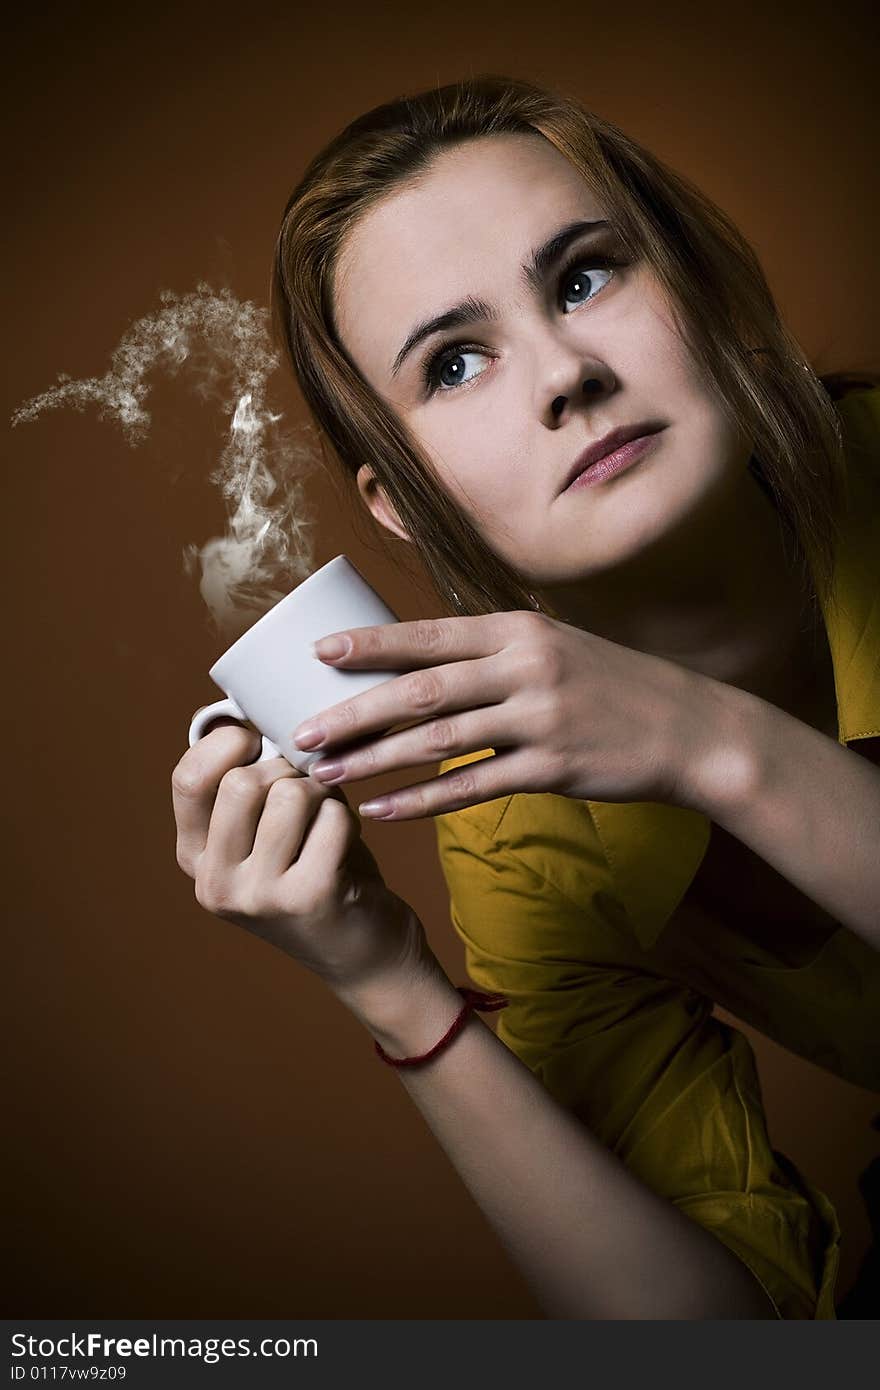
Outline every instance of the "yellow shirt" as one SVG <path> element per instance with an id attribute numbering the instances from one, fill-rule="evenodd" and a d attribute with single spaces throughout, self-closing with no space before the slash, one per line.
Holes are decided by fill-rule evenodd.
<path id="1" fill-rule="evenodd" d="M 497 1035 L 540 1079 L 557 1101 L 578 1116 L 640 1179 L 716 1235 L 750 1267 L 783 1318 L 833 1318 L 840 1231 L 834 1208 L 769 1141 L 753 1050 L 743 1034 L 712 1016 L 714 1001 L 801 1055 L 858 1084 L 880 1090 L 880 1051 L 874 1043 L 880 1012 L 880 956 L 844 926 L 834 932 L 810 962 L 792 967 L 737 928 L 736 921 L 702 917 L 697 931 L 681 903 L 711 839 L 711 821 L 697 812 L 655 803 L 599 803 L 550 794 L 514 794 L 435 818 L 441 863 L 450 894 L 452 922 L 465 947 L 468 974 L 481 989 L 504 992 L 511 1004 L 497 1016 Z M 844 425 L 850 498 L 838 548 L 834 591 L 823 612 L 834 669 L 841 745 L 880 732 L 880 389 L 854 390 L 835 403 Z M 494 753 L 485 749 L 441 763 L 442 771 Z"/>

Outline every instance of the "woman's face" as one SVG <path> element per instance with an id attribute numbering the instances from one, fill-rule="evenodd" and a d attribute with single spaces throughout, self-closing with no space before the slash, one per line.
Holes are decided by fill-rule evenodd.
<path id="1" fill-rule="evenodd" d="M 342 245 L 333 286 L 337 330 L 353 361 L 377 393 L 394 409 L 432 461 L 443 483 L 494 550 L 538 587 L 566 586 L 620 570 L 685 532 L 700 534 L 700 516 L 712 512 L 750 456 L 684 348 L 656 279 L 641 263 L 613 265 L 620 252 L 607 229 L 581 230 L 527 276 L 538 252 L 572 224 L 599 221 L 605 214 L 581 176 L 546 140 L 527 134 L 476 139 L 442 153 L 425 172 L 365 214 Z M 563 490 L 583 449 L 617 427 L 650 421 L 664 426 L 640 461 L 596 486 Z M 364 466 L 357 477 L 362 496 L 378 519 L 402 537 L 406 535 Z M 400 357 L 414 330 L 470 300 L 471 318 L 423 336 Z"/>

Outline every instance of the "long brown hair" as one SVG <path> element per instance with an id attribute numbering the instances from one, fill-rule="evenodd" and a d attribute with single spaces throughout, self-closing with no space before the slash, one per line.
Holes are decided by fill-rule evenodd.
<path id="1" fill-rule="evenodd" d="M 577 168 L 601 202 L 625 252 L 648 263 L 668 295 L 681 336 L 734 425 L 754 444 L 750 468 L 775 504 L 810 598 L 830 591 L 837 523 L 845 496 L 845 467 L 840 422 L 832 402 L 836 379 L 827 378 L 827 391 L 782 320 L 756 255 L 727 215 L 692 184 L 610 123 L 569 98 L 518 80 L 488 74 L 382 104 L 348 125 L 312 160 L 285 208 L 274 257 L 272 299 L 274 325 L 308 405 L 351 484 L 362 464 L 368 464 L 414 543 L 438 596 L 457 612 L 475 614 L 531 607 L 528 580 L 496 553 L 447 492 L 405 425 L 364 379 L 343 348 L 333 323 L 333 275 L 342 241 L 365 212 L 449 147 L 466 140 L 505 133 L 531 133 L 544 137 Z"/>

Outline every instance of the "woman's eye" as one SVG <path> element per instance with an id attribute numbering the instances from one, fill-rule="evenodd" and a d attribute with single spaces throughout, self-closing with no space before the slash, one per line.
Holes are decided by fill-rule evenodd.
<path id="1" fill-rule="evenodd" d="M 459 350 L 440 357 L 433 362 L 431 374 L 434 383 L 442 389 L 450 389 L 474 378 L 486 370 L 485 366 L 477 370 L 473 370 L 473 364 L 481 358 L 486 358 L 487 354 L 476 350 Z"/>
<path id="2" fill-rule="evenodd" d="M 442 348 L 426 362 L 422 370 L 425 386 L 429 395 L 437 391 L 445 393 L 473 380 L 486 371 L 489 354 L 471 345 L 456 345 Z M 594 298 L 615 274 L 614 270 L 608 266 L 587 265 L 574 265 L 562 272 L 558 283 L 565 314 Z M 483 367 L 478 366 L 481 358 L 485 361 Z"/>
<path id="3" fill-rule="evenodd" d="M 578 267 L 566 273 L 562 280 L 562 299 L 564 304 L 570 304 L 574 307 L 592 298 L 612 278 L 613 270 L 598 267 L 588 268 Z M 598 289 L 594 288 L 597 277 L 607 277 L 599 282 Z"/>

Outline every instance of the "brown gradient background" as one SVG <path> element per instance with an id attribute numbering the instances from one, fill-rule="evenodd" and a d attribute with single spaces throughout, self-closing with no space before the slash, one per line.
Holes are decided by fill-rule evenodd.
<path id="1" fill-rule="evenodd" d="M 223 532 L 224 505 L 207 478 L 223 445 L 223 414 L 198 402 L 183 375 L 153 393 L 154 428 L 146 445 L 132 450 L 114 425 L 66 409 L 7 434 L 9 491 L 4 542 L 8 597 L 5 832 L 11 1032 L 10 1079 L 8 1316 L 537 1318 L 541 1311 L 392 1071 L 378 1063 L 369 1036 L 312 976 L 281 954 L 201 910 L 175 860 L 170 781 L 193 709 L 216 695 L 205 673 L 219 651 L 181 550 Z M 348 119 L 391 95 L 488 69 L 562 85 L 690 176 L 736 218 L 757 249 L 784 314 L 820 370 L 878 363 L 876 156 L 876 35 L 867 4 L 797 5 L 770 16 L 739 7 L 568 4 L 514 7 L 492 1 L 478 5 L 282 6 L 85 7 L 21 20 L 7 77 L 14 121 L 5 177 L 10 193 L 8 417 L 17 404 L 68 375 L 101 375 L 126 325 L 156 307 L 163 288 L 183 295 L 203 280 L 265 304 L 271 248 L 285 199 L 309 156 Z M 772 1139 L 837 1203 L 844 1229 L 842 1296 L 870 1239 L 856 1180 L 877 1144 L 868 1124 L 878 1098 L 791 1056 L 747 1029 L 758 1054 Z M 464 981 L 463 955 L 452 928 L 430 820 L 365 829 L 390 885 L 415 906 L 451 979 Z M 332 483 L 320 472 L 309 485 L 317 564 L 345 551 L 405 620 L 440 610 L 395 568 L 371 523 L 341 515 Z M 278 398 L 292 422 L 305 418 L 292 384 L 279 379 Z M 354 796 L 417 780 L 416 772 L 356 786 Z"/>

